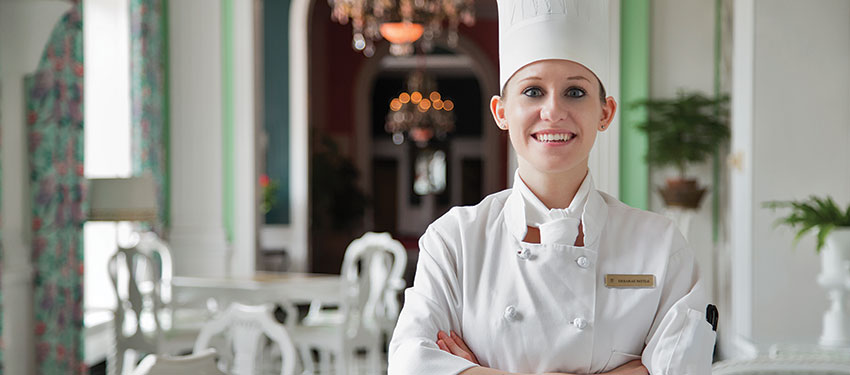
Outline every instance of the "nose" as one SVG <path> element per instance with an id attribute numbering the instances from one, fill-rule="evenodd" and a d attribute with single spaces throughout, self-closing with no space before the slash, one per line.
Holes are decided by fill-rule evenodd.
<path id="1" fill-rule="evenodd" d="M 543 121 L 556 122 L 565 119 L 568 113 L 565 103 L 563 103 L 557 95 L 549 95 L 543 103 L 540 112 L 540 116 Z"/>

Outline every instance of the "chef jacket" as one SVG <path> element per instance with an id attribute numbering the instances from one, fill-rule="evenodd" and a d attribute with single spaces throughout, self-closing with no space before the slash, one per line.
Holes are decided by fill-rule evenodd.
<path id="1" fill-rule="evenodd" d="M 389 375 L 414 374 L 457 374 L 476 364 L 438 349 L 437 332 L 453 330 L 461 335 L 482 366 L 513 372 L 535 373 L 550 372 L 583 373 L 606 372 L 639 358 L 652 375 L 709 374 L 716 335 L 705 318 L 707 301 L 692 251 L 672 221 L 660 215 L 627 206 L 611 196 L 596 190 L 588 173 L 576 198 L 586 186 L 581 220 L 585 246 L 574 246 L 576 234 L 553 237 L 556 241 L 547 241 L 541 224 L 541 244 L 524 242 L 528 224 L 520 177 L 514 178 L 514 188 L 490 195 L 474 206 L 456 207 L 430 225 L 421 238 L 414 286 L 405 291 L 405 301 L 389 347 Z M 653 287 L 628 287 L 606 286 L 605 276 L 612 275 L 654 275 Z"/>

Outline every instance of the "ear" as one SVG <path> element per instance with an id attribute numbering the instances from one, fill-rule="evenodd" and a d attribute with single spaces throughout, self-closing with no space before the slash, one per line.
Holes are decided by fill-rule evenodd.
<path id="1" fill-rule="evenodd" d="M 503 130 L 507 130 L 508 127 L 504 109 L 504 103 L 500 96 L 495 95 L 491 98 L 490 105 L 491 113 L 498 127 Z"/>
<path id="2" fill-rule="evenodd" d="M 600 119 L 599 126 L 599 130 L 604 131 L 608 129 L 610 124 L 613 120 L 617 108 L 617 104 L 613 97 L 607 97 L 602 109 L 602 115 Z"/>

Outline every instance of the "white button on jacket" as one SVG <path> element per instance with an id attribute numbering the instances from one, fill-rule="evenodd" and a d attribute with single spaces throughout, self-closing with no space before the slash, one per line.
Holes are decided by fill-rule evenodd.
<path id="1" fill-rule="evenodd" d="M 405 302 L 390 344 L 389 357 L 389 374 L 456 374 L 475 365 L 470 362 L 442 351 L 435 345 L 438 331 L 456 330 L 484 366 L 514 372 L 534 373 L 549 372 L 589 373 L 608 371 L 639 357 L 652 375 L 709 375 L 715 334 L 705 320 L 705 309 L 708 302 L 701 285 L 693 254 L 673 223 L 662 216 L 629 207 L 610 196 L 594 189 L 588 174 L 591 187 L 582 215 L 585 247 L 556 243 L 532 244 L 522 242 L 527 231 L 523 200 L 516 187 L 489 196 L 476 206 L 454 208 L 430 226 L 420 240 L 420 251 L 414 285 L 405 292 Z M 655 288 L 607 288 L 604 278 L 606 274 L 655 275 Z M 533 261 L 517 255 L 517 249 L 525 249 L 534 254 Z"/>

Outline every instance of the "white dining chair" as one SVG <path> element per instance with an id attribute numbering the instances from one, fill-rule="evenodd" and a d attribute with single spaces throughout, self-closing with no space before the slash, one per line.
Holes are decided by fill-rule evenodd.
<path id="1" fill-rule="evenodd" d="M 330 371 L 332 354 L 337 374 L 350 374 L 356 366 L 354 352 L 364 348 L 367 354 L 366 371 L 370 374 L 383 372 L 384 339 L 389 342 L 400 308 L 398 297 L 401 290 L 406 286 L 403 276 L 407 261 L 406 251 L 402 244 L 387 233 L 368 232 L 351 243 L 346 250 L 341 271 L 343 303 L 337 309 L 327 310 L 318 302 L 311 304 L 309 312 L 296 331 L 296 341 L 301 345 L 318 350 L 320 357 L 319 369 L 325 372 Z"/>
<path id="2" fill-rule="evenodd" d="M 216 362 L 217 354 L 214 349 L 210 348 L 199 352 L 181 356 L 173 356 L 152 354 L 145 357 L 131 374 L 134 375 L 227 375 L 218 368 Z"/>
<path id="3" fill-rule="evenodd" d="M 194 352 L 198 353 L 212 346 L 217 346 L 219 355 L 219 368 L 228 373 L 235 375 L 252 375 L 268 373 L 270 369 L 274 374 L 287 375 L 294 375 L 299 367 L 297 351 L 285 327 L 274 318 L 272 307 L 268 305 L 252 306 L 232 303 L 222 314 L 207 322 L 201 330 L 194 346 Z"/>
<path id="4" fill-rule="evenodd" d="M 199 324 L 181 324 L 176 320 L 174 310 L 171 304 L 171 287 L 172 267 L 170 253 L 167 246 L 153 233 L 141 233 L 131 247 L 119 247 L 108 263 L 108 271 L 117 300 L 113 322 L 114 342 L 107 359 L 107 372 L 111 375 L 123 375 L 125 371 L 133 368 L 138 357 L 145 354 L 178 354 L 189 351 L 200 328 Z M 204 315 L 194 317 L 195 321 L 204 320 Z"/>

